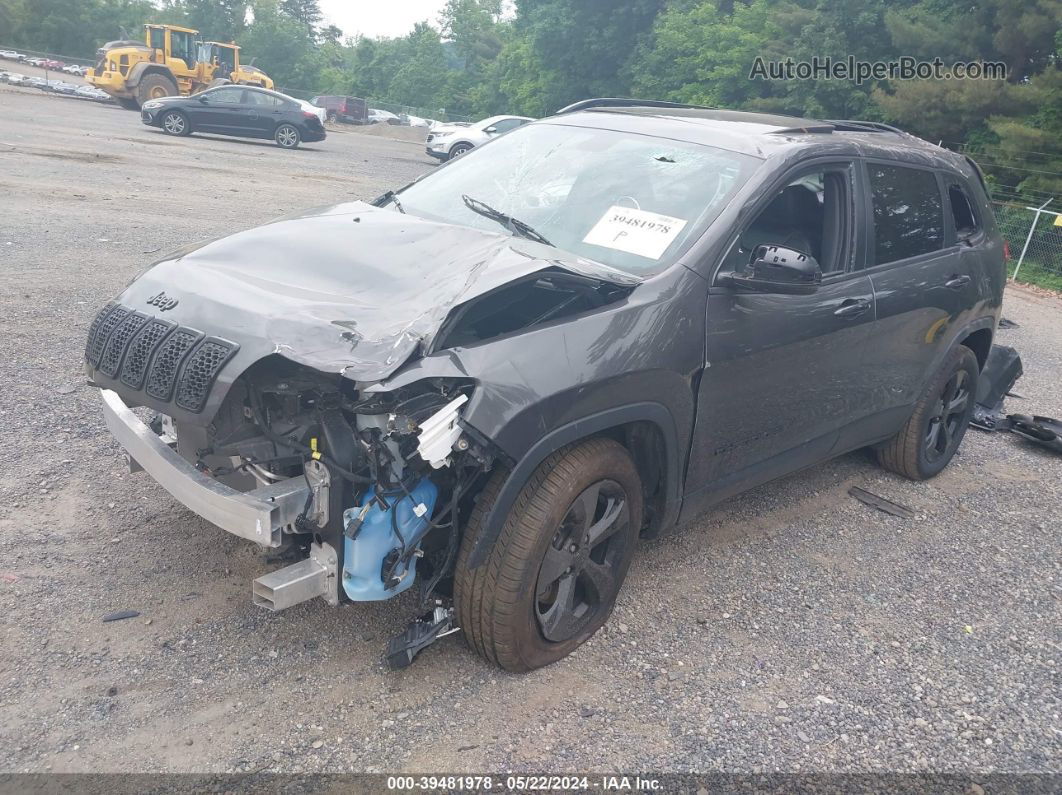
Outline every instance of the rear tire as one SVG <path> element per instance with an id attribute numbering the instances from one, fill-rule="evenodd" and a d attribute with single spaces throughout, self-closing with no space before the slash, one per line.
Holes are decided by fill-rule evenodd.
<path id="1" fill-rule="evenodd" d="M 170 135 L 177 136 L 186 136 L 190 134 L 191 130 L 187 116 L 182 112 L 178 110 L 164 111 L 160 120 L 163 131 Z"/>
<path id="2" fill-rule="evenodd" d="M 969 348 L 959 345 L 949 353 L 924 390 L 911 417 L 898 433 L 877 450 L 878 463 L 884 468 L 913 480 L 925 480 L 933 477 L 945 468 L 958 449 L 966 432 L 975 405 L 979 366 L 976 356 Z"/>
<path id="3" fill-rule="evenodd" d="M 637 470 L 627 450 L 611 439 L 595 438 L 560 450 L 543 460 L 520 492 L 484 562 L 478 568 L 469 568 L 470 555 L 509 473 L 498 470 L 479 495 L 463 539 L 454 579 L 454 599 L 458 620 L 468 644 L 484 658 L 511 672 L 525 672 L 559 661 L 587 640 L 607 621 L 632 558 L 642 520 L 642 489 Z"/>
<path id="4" fill-rule="evenodd" d="M 169 77 L 159 74 L 151 74 L 144 77 L 137 86 L 137 100 L 140 106 L 149 100 L 178 95 L 178 89 L 176 83 Z"/>
<path id="5" fill-rule="evenodd" d="M 275 131 L 274 138 L 275 143 L 282 148 L 289 149 L 297 149 L 301 140 L 301 136 L 297 128 L 291 124 L 285 123 L 278 126 Z"/>

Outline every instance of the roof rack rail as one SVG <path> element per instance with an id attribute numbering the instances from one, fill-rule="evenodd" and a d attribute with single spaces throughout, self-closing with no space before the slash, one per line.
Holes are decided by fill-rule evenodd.
<path id="1" fill-rule="evenodd" d="M 625 107 L 646 107 L 713 110 L 711 107 L 698 105 L 656 100 L 647 100 L 632 98 L 592 98 L 573 103 L 557 111 L 554 115 L 559 115 L 596 108 Z"/>
<path id="2" fill-rule="evenodd" d="M 907 134 L 906 132 L 896 127 L 880 122 L 860 120 L 824 120 L 828 123 L 834 125 L 835 129 L 839 131 L 861 131 L 884 132 L 890 132 L 902 134 Z"/>

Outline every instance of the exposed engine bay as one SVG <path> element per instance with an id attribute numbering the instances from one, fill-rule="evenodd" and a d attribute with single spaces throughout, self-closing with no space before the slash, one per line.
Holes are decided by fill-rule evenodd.
<path id="1" fill-rule="evenodd" d="M 254 603 L 277 611 L 319 595 L 331 602 L 385 600 L 410 589 L 422 569 L 417 603 L 429 613 L 435 636 L 451 629 L 445 582 L 455 563 L 463 501 L 473 485 L 493 465 L 491 452 L 460 425 L 460 411 L 472 391 L 473 383 L 450 379 L 429 379 L 390 393 L 361 394 L 353 381 L 322 373 L 278 357 L 269 357 L 251 368 L 235 382 L 219 412 L 208 426 L 182 425 L 161 414 L 155 424 L 156 432 L 175 435 L 178 452 L 205 474 L 241 492 L 293 478 L 304 478 L 309 488 L 302 512 L 284 529 L 282 553 L 297 562 L 254 581 Z M 406 643 L 394 654 L 393 665 L 408 664 L 413 656 Z"/>

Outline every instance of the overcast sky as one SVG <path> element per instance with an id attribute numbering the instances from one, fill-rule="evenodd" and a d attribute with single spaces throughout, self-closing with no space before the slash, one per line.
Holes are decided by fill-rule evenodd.
<path id="1" fill-rule="evenodd" d="M 324 16 L 324 24 L 335 24 L 348 36 L 359 34 L 374 37 L 386 36 L 391 37 L 402 36 L 409 32 L 416 22 L 427 20 L 435 26 L 440 11 L 447 0 L 370 0 L 318 0 Z"/>

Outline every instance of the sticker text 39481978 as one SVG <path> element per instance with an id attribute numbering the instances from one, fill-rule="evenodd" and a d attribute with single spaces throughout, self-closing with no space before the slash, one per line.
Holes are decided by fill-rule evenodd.
<path id="1" fill-rule="evenodd" d="M 601 246 L 653 259 L 659 259 L 686 225 L 686 220 L 637 209 L 613 205 L 583 238 L 584 243 Z"/>

